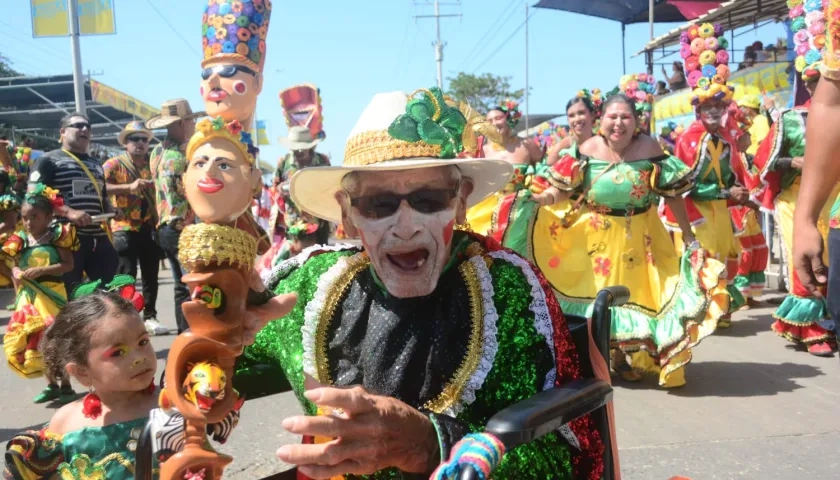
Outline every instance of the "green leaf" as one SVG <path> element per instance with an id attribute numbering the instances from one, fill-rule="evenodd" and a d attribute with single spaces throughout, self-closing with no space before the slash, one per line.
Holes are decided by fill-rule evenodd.
<path id="1" fill-rule="evenodd" d="M 421 140 L 418 130 L 418 123 L 407 114 L 403 114 L 394 121 L 388 128 L 388 134 L 393 138 L 409 142 L 417 142 Z"/>
<path id="2" fill-rule="evenodd" d="M 419 135 L 427 144 L 438 145 L 443 145 L 452 135 L 442 127 L 430 119 L 426 119 L 419 123 L 418 130 Z"/>
<path id="3" fill-rule="evenodd" d="M 463 114 L 455 108 L 447 107 L 444 111 L 439 122 L 440 125 L 448 130 L 452 130 L 459 136 L 462 134 L 467 122 Z"/>
<path id="4" fill-rule="evenodd" d="M 406 113 L 414 120 L 419 123 L 426 119 L 431 119 L 434 113 L 434 106 L 430 100 L 429 101 L 425 95 L 423 97 L 412 100 L 407 104 Z"/>

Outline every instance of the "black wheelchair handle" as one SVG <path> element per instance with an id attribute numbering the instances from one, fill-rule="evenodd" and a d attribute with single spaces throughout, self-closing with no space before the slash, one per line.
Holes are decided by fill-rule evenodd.
<path id="1" fill-rule="evenodd" d="M 628 302 L 630 298 L 630 292 L 628 288 L 622 285 L 615 286 L 606 287 L 599 291 L 597 297 L 599 301 L 602 297 L 602 295 L 609 295 L 606 299 L 609 307 L 618 307 L 622 306 Z"/>

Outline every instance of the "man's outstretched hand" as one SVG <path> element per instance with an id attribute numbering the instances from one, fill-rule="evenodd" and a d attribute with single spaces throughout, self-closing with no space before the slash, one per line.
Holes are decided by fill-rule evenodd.
<path id="1" fill-rule="evenodd" d="M 823 262 L 824 244 L 822 236 L 816 225 L 800 223 L 796 224 L 793 249 L 793 262 L 796 273 L 803 286 L 816 296 L 821 297 L 821 287 L 826 285 L 828 270 Z"/>
<path id="2" fill-rule="evenodd" d="M 277 450 L 277 457 L 284 462 L 299 466 L 299 471 L 314 479 L 325 479 L 344 474 L 366 475 L 390 467 L 412 473 L 430 473 L 439 464 L 439 449 L 435 430 L 429 418 L 417 410 L 394 398 L 370 394 L 361 387 L 343 388 L 334 388 L 321 385 L 307 376 L 307 387 L 317 387 L 307 391 L 304 396 L 324 410 L 335 412 L 331 415 L 289 417 L 283 421 L 283 427 L 289 432 L 300 435 L 328 437 L 334 439 L 325 443 L 310 445 L 286 445 Z"/>

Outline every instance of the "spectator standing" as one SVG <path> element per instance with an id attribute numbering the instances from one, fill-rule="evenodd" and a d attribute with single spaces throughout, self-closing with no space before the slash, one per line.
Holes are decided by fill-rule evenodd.
<path id="1" fill-rule="evenodd" d="M 108 193 L 116 215 L 111 221 L 115 248 L 118 255 L 118 272 L 137 278 L 138 266 L 142 277 L 142 291 L 145 301 L 143 316 L 146 328 L 150 335 L 165 335 L 170 332 L 157 321 L 156 302 L 158 287 L 159 262 L 162 252 L 156 241 L 157 212 L 155 206 L 154 184 L 149 164 L 149 143 L 154 134 L 144 126 L 143 122 L 134 121 L 127 124 L 119 136 L 119 144 L 125 147 L 125 152 L 106 161 L 104 167 Z"/>
<path id="2" fill-rule="evenodd" d="M 110 283 L 117 269 L 117 255 L 112 243 L 108 221 L 104 219 L 94 222 L 93 218 L 111 212 L 111 206 L 106 194 L 106 185 L 104 171 L 100 162 L 88 154 L 92 134 L 90 120 L 83 114 L 76 112 L 67 115 L 60 120 L 61 148 L 54 150 L 36 159 L 30 170 L 28 189 L 32 191 L 40 183 L 58 190 L 66 203 L 54 212 L 60 218 L 76 224 L 80 247 L 74 254 L 73 270 L 62 275 L 68 292 L 72 292 L 86 274 L 90 280 L 100 280 L 104 283 Z"/>
<path id="3" fill-rule="evenodd" d="M 184 151 L 187 142 L 195 131 L 195 119 L 205 115 L 205 112 L 193 113 L 187 100 L 183 99 L 166 101 L 161 107 L 161 114 L 148 120 L 145 125 L 148 130 L 167 128 L 167 134 L 164 140 L 153 149 L 150 158 L 150 168 L 155 187 L 156 203 L 158 215 L 158 240 L 168 260 L 175 284 L 175 316 L 179 334 L 189 328 L 183 314 L 181 306 L 189 297 L 188 289 L 181 279 L 184 273 L 178 259 L 178 246 L 181 230 L 194 220 L 193 213 L 184 195 L 182 179 L 188 163 Z"/>
<path id="4" fill-rule="evenodd" d="M 663 75 L 666 78 L 670 91 L 677 91 L 688 87 L 682 63 L 676 60 L 672 65 L 672 73 L 670 76 L 667 72 L 664 65 L 661 68 Z"/>

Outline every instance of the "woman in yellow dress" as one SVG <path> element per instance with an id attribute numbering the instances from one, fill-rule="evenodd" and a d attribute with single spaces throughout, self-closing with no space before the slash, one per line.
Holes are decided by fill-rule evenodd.
<path id="1" fill-rule="evenodd" d="M 624 285 L 632 291 L 629 304 L 613 309 L 612 337 L 615 350 L 613 368 L 627 380 L 637 380 L 639 372 L 657 373 L 661 387 L 676 387 L 685 384 L 684 366 L 692 359 L 691 348 L 714 331 L 718 320 L 728 307 L 728 297 L 720 277 L 725 268 L 721 263 L 706 258 L 693 236 L 681 194 L 691 189 L 697 172 L 663 152 L 656 140 L 637 132 L 637 113 L 633 99 L 617 93 L 605 101 L 599 134 L 580 146 L 580 158 L 567 155 L 552 166 L 545 179 L 551 186 L 534 198 L 541 203 L 552 204 L 562 198 L 573 198 L 574 210 L 565 225 L 544 209 L 539 209 L 529 225 L 527 254 L 543 272 L 558 295 L 564 312 L 579 315 L 590 315 L 596 293 L 605 286 Z M 677 256 L 673 243 L 656 212 L 661 196 L 676 214 L 690 247 L 681 258 Z M 630 366 L 625 362 L 627 353 L 633 358 Z"/>
<path id="2" fill-rule="evenodd" d="M 20 198 L 16 195 L 12 189 L 12 185 L 9 174 L 5 171 L 0 170 L 0 246 L 15 232 L 22 228 L 19 221 L 21 205 Z M 5 275 L 0 272 L 0 288 L 12 287 L 13 283 L 11 277 Z"/>
<path id="3" fill-rule="evenodd" d="M 34 399 L 35 404 L 55 400 L 66 403 L 76 398 L 68 379 L 62 379 L 61 387 L 46 371 L 39 344 L 45 330 L 53 321 L 55 316 L 67 301 L 67 295 L 61 275 L 73 268 L 73 251 L 79 247 L 72 224 L 53 223 L 53 209 L 61 205 L 62 201 L 57 191 L 40 184 L 26 196 L 21 209 L 25 230 L 10 236 L 0 249 L 5 257 L 18 265 L 11 269 L 3 262 L 1 269 L 15 281 L 17 292 L 13 313 L 4 336 L 4 349 L 9 366 L 18 374 L 26 378 L 36 378 L 46 374 L 48 387 Z"/>

